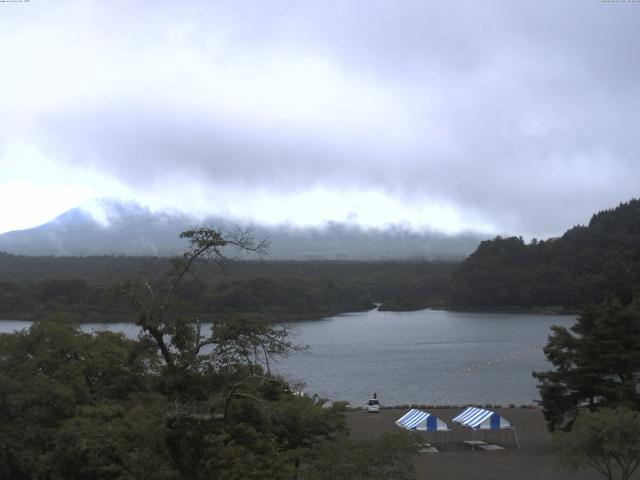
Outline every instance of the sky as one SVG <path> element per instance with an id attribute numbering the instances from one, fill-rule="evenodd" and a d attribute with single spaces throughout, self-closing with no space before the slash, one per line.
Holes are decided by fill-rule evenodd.
<path id="1" fill-rule="evenodd" d="M 380 229 L 391 224 L 454 233 L 469 231 L 546 238 L 588 221 L 592 214 L 640 195 L 640 2 L 596 0 L 459 0 L 455 2 L 390 0 L 138 1 L 29 1 L 0 3 L 0 232 L 31 227 L 45 222 L 68 209 L 101 197 L 136 201 L 155 210 L 182 211 L 196 215 L 219 214 L 255 223 L 315 225 L 338 220 Z"/>

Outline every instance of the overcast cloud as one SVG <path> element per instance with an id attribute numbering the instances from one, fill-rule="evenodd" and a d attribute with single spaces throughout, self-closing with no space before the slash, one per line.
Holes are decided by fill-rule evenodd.
<path id="1" fill-rule="evenodd" d="M 557 235 L 573 225 L 587 222 L 592 213 L 640 195 L 640 2 L 562 1 L 387 1 L 107 2 L 31 1 L 27 3 L 0 3 L 0 201 L 4 203 L 0 231 L 22 227 L 96 196 L 133 198 L 153 207 L 228 214 L 258 222 L 310 224 L 346 219 L 374 227 L 397 223 L 452 232 L 468 229 L 542 237 Z"/>

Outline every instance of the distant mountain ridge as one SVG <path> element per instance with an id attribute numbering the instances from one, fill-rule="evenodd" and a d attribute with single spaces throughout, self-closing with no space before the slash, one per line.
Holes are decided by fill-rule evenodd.
<path id="1" fill-rule="evenodd" d="M 75 208 L 38 227 L 0 234 L 0 251 L 14 254 L 68 256 L 109 255 L 146 255 L 169 256 L 180 253 L 186 245 L 177 235 L 186 229 L 205 224 L 217 228 L 233 225 L 229 220 L 219 217 L 209 217 L 202 220 L 179 213 L 152 212 L 139 204 L 108 200 L 99 200 L 82 207 Z M 300 228 L 288 226 L 271 227 L 259 225 L 255 226 L 255 235 L 259 238 L 268 237 L 271 245 L 269 258 L 276 260 L 380 260 L 399 259 L 450 260 L 461 259 L 473 252 L 483 238 L 479 235 L 471 233 L 452 236 L 436 232 L 415 232 L 401 226 L 369 230 L 343 223 L 334 222 L 321 227 Z"/>

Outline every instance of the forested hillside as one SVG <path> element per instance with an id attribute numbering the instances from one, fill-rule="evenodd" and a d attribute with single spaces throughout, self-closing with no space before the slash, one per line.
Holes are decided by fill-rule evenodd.
<path id="1" fill-rule="evenodd" d="M 309 319 L 343 312 L 370 309 L 375 301 L 398 309 L 440 306 L 446 304 L 448 280 L 456 263 L 438 262 L 283 262 L 240 261 L 227 266 L 226 271 L 194 267 L 194 273 L 182 284 L 178 294 L 203 314 L 249 313 L 284 320 Z M 155 282 L 162 281 L 162 273 L 171 265 L 168 258 L 107 256 L 93 257 L 31 257 L 0 254 L 0 319 L 26 319 L 41 318 L 60 313 L 79 321 L 96 320 L 104 321 L 130 319 L 131 313 L 126 306 L 105 296 L 103 287 L 123 280 L 143 277 Z"/>
<path id="2" fill-rule="evenodd" d="M 543 241 L 534 240 L 526 245 L 521 237 L 501 238 L 482 242 L 476 251 L 456 268 L 451 278 L 451 303 L 456 306 L 471 307 L 514 306 L 518 307 L 555 306 L 574 308 L 587 304 L 601 302 L 609 293 L 613 293 L 619 298 L 630 298 L 634 289 L 640 285 L 640 199 L 620 204 L 617 208 L 600 212 L 594 215 L 587 226 L 577 226 L 569 230 L 560 238 Z"/>
<path id="3" fill-rule="evenodd" d="M 194 268 L 193 275 L 183 283 L 179 294 L 204 314 L 239 313 L 255 313 L 284 320 L 305 319 L 370 308 L 374 302 L 382 302 L 384 309 L 400 310 L 430 307 L 486 308 L 507 307 L 527 308 L 546 307 L 574 310 L 586 304 L 601 302 L 610 292 L 623 299 L 631 297 L 633 290 L 640 286 L 640 200 L 633 200 L 616 208 L 595 214 L 587 226 L 576 226 L 559 238 L 527 243 L 520 237 L 501 238 L 482 242 L 476 251 L 461 263 L 414 261 L 356 262 L 340 261 L 242 261 L 234 263 L 224 270 Z M 122 305 L 108 301 L 98 293 L 101 287 L 125 279 L 144 277 L 156 282 L 170 264 L 170 259 L 163 257 L 96 256 L 92 257 L 28 257 L 0 253 L 0 318 L 39 318 L 61 312 L 80 320 L 120 320 L 130 313 Z"/>
<path id="4" fill-rule="evenodd" d="M 416 476 L 409 458 L 415 440 L 408 434 L 382 437 L 379 441 L 356 442 L 349 439 L 343 414 L 345 402 L 336 402 L 326 409 L 324 400 L 299 394 L 299 388 L 271 372 L 270 365 L 277 358 L 306 348 L 292 340 L 288 328 L 241 317 L 216 321 L 215 328 L 203 328 L 203 320 L 194 311 L 182 286 L 196 264 L 214 266 L 227 259 L 220 249 L 231 242 L 246 251 L 259 252 L 261 243 L 224 236 L 216 231 L 205 228 L 183 233 L 189 240 L 188 248 L 161 277 L 121 282 L 114 291 L 128 304 L 141 334 L 135 341 L 113 332 L 84 333 L 72 324 L 37 321 L 30 328 L 0 337 L 0 480 L 176 479 L 288 479 L 311 480 L 331 478 L 412 480 Z M 84 280 L 61 280 L 68 283 L 67 293 L 71 296 Z"/>

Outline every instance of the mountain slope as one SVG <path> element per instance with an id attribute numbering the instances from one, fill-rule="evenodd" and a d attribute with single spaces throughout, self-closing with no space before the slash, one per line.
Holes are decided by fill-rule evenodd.
<path id="1" fill-rule="evenodd" d="M 561 238 L 533 242 L 527 245 L 520 237 L 502 238 L 482 242 L 476 251 L 465 260 L 454 272 L 451 282 L 452 303 L 457 306 L 519 306 L 523 307 L 542 306 L 562 306 L 571 308 L 602 301 L 606 295 L 613 294 L 622 299 L 629 297 L 640 284 L 640 200 L 634 199 L 613 209 L 594 214 L 588 226 L 577 226 L 567 231 Z"/>
<path id="2" fill-rule="evenodd" d="M 72 209 L 48 223 L 32 229 L 10 232 L 0 235 L 0 251 L 16 254 L 35 255 L 153 255 L 168 256 L 180 253 L 185 245 L 178 237 L 179 233 L 189 228 L 204 224 L 218 228 L 233 225 L 227 220 L 215 216 L 200 221 L 182 214 L 155 213 L 136 204 L 102 200 L 81 208 Z M 417 233 L 402 227 L 393 227 L 383 230 L 365 230 L 356 226 L 339 223 L 331 223 L 321 227 L 308 228 L 255 226 L 255 235 L 259 238 L 269 238 L 271 259 L 314 260 L 448 259 L 462 259 L 475 249 L 481 239 L 480 235 L 470 234 L 451 236 L 434 232 Z"/>
<path id="3" fill-rule="evenodd" d="M 88 209 L 76 208 L 68 211 L 45 224 L 34 228 L 10 232 L 0 235 L 0 250 L 10 253 L 32 255 L 91 255 L 114 254 L 170 255 L 180 250 L 181 245 L 176 232 L 183 231 L 189 222 L 187 217 L 176 215 L 154 214 L 135 204 L 102 201 L 98 203 L 92 203 Z"/>

